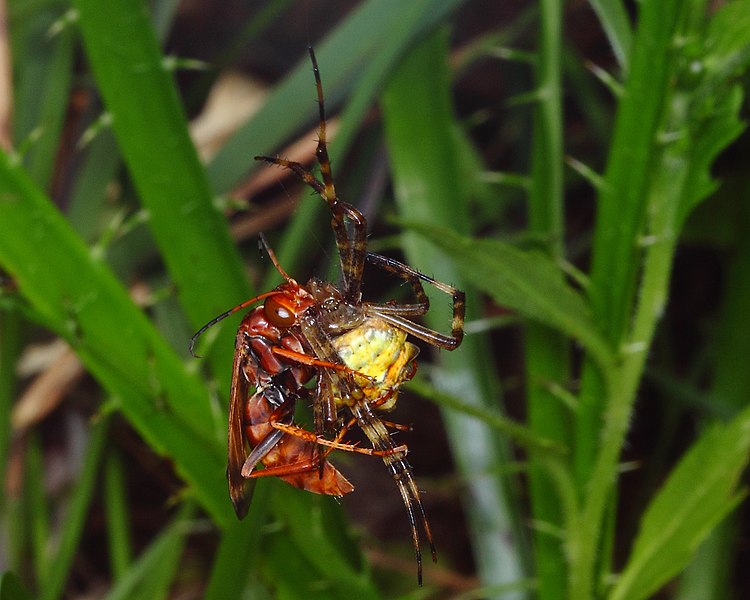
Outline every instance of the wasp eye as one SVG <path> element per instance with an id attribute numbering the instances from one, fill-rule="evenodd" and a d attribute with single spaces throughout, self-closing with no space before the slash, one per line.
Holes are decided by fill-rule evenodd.
<path id="1" fill-rule="evenodd" d="M 264 312 L 267 319 L 273 326 L 285 328 L 293 326 L 296 320 L 296 315 L 293 309 L 285 302 L 283 298 L 278 298 L 275 296 L 269 296 L 264 303 Z"/>

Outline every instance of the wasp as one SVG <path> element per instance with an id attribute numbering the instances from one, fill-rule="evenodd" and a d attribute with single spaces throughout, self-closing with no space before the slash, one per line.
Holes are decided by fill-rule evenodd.
<path id="1" fill-rule="evenodd" d="M 313 277 L 303 286 L 284 272 L 262 235 L 260 240 L 285 281 L 275 289 L 244 302 L 211 320 L 191 338 L 191 351 L 198 337 L 217 322 L 262 300 L 243 320 L 237 335 L 230 404 L 229 441 L 229 470 L 230 494 L 240 517 L 245 509 L 244 479 L 267 472 L 306 490 L 333 495 L 349 492 L 351 484 L 325 459 L 333 448 L 381 457 L 397 485 L 407 511 L 417 565 L 418 583 L 422 584 L 422 560 L 418 529 L 419 522 L 430 547 L 433 562 L 437 555 L 430 528 L 407 455 L 408 447 L 395 445 L 388 429 L 404 427 L 382 420 L 379 414 L 395 407 L 400 386 L 416 373 L 418 348 L 406 338 L 413 337 L 440 348 L 453 351 L 462 342 L 466 295 L 460 290 L 436 280 L 396 260 L 367 251 L 367 221 L 357 208 L 337 197 L 327 148 L 325 107 L 320 73 L 314 51 L 309 47 L 319 106 L 319 128 L 316 155 L 322 181 L 300 163 L 264 155 L 254 158 L 290 170 L 322 197 L 330 209 L 342 275 L 341 287 Z M 365 262 L 409 283 L 416 301 L 409 304 L 363 302 L 362 287 Z M 453 312 L 450 335 L 434 331 L 410 319 L 427 313 L 430 305 L 422 283 L 427 283 L 452 297 Z M 311 398 L 315 432 L 300 428 L 292 422 L 293 405 L 302 396 Z M 356 424 L 371 443 L 370 449 L 343 442 L 344 435 Z M 253 450 L 246 456 L 242 431 Z M 248 383 L 256 385 L 256 392 L 250 397 Z M 282 444 L 292 444 L 292 452 L 284 452 Z M 260 461 L 267 469 L 252 471 Z M 313 390 L 304 386 L 315 379 Z"/>
<path id="2" fill-rule="evenodd" d="M 237 516 L 242 519 L 247 512 L 252 493 L 252 478 L 263 476 L 275 476 L 298 488 L 321 494 L 341 496 L 354 490 L 353 486 L 335 467 L 321 457 L 316 444 L 294 436 L 286 435 L 282 430 L 272 427 L 274 423 L 291 425 L 296 404 L 300 397 L 308 394 L 303 385 L 314 375 L 310 367 L 298 364 L 283 364 L 273 352 L 274 344 L 291 352 L 302 352 L 302 346 L 293 334 L 284 335 L 265 318 L 263 307 L 259 307 L 244 317 L 237 334 L 236 349 L 232 377 L 228 434 L 228 464 L 227 473 L 230 494 Z M 245 445 L 245 439 L 253 450 L 248 455 Z M 261 461 L 265 468 L 261 470 L 254 469 Z M 254 394 L 248 393 L 251 383 L 255 388 Z"/>

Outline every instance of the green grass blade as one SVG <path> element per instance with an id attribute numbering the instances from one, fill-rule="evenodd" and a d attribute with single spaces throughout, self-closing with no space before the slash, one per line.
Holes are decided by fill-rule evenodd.
<path id="1" fill-rule="evenodd" d="M 615 214 L 628 215 L 619 232 L 630 242 L 619 241 L 622 261 L 634 261 L 634 265 L 619 273 L 639 267 L 632 275 L 640 283 L 635 308 L 627 308 L 627 322 L 614 327 L 627 327 L 617 334 L 622 350 L 621 367 L 608 373 L 609 381 L 605 385 L 590 364 L 585 365 L 582 386 L 582 409 L 579 413 L 578 463 L 580 477 L 588 462 L 595 463 L 590 480 L 584 484 L 586 504 L 579 525 L 573 528 L 571 543 L 581 548 L 572 567 L 571 597 L 586 597 L 593 584 L 589 571 L 597 560 L 600 522 L 606 512 L 617 470 L 617 462 L 629 424 L 633 405 L 654 331 L 667 301 L 670 273 L 678 235 L 686 213 L 712 190 L 708 170 L 719 150 L 742 130 L 737 120 L 741 94 L 727 70 L 709 71 L 703 85 L 712 90 L 710 97 L 696 94 L 691 74 L 682 68 L 684 57 L 675 53 L 672 37 L 660 41 L 663 57 L 641 56 L 637 50 L 630 77 L 642 80 L 630 90 L 628 81 L 619 118 L 632 119 L 631 126 L 636 127 L 636 115 L 645 103 L 632 100 L 631 94 L 648 88 L 655 97 L 643 101 L 648 105 L 658 99 L 661 109 L 653 105 L 648 109 L 661 115 L 650 137 L 639 136 L 641 148 L 629 148 L 631 156 L 652 156 L 647 165 L 632 165 L 635 170 L 642 169 L 640 185 L 644 185 L 645 206 L 641 208 L 643 200 L 630 197 L 631 189 L 614 190 L 609 182 L 602 198 L 601 212 L 613 212 L 606 218 L 607 226 L 615 227 Z M 728 47 L 706 36 L 705 6 L 697 1 L 690 5 L 661 3 L 643 6 L 641 24 L 637 36 L 661 36 L 664 22 L 681 23 L 680 39 L 697 39 L 706 45 L 700 49 L 684 48 L 687 58 L 697 51 L 710 65 L 712 49 Z M 730 46 L 746 47 L 749 42 L 746 29 L 732 28 L 730 20 L 715 28 L 717 35 L 736 38 Z M 592 281 L 597 296 L 604 287 L 617 287 L 618 276 L 595 271 Z M 602 419 L 597 408 L 603 397 L 609 399 L 603 430 L 590 418 Z M 598 247 L 602 238 L 596 238 L 595 252 L 611 253 L 603 261 L 614 261 L 615 247 Z M 645 236 L 642 257 L 632 255 L 641 235 Z M 617 132 L 613 144 L 636 142 L 629 133 L 618 139 Z M 627 221 L 638 211 L 643 211 L 637 228 Z M 658 138 L 657 131 L 679 131 L 681 135 Z M 654 73 L 658 76 L 652 88 L 645 83 Z M 598 444 L 585 435 L 586 430 L 589 436 L 596 430 Z M 636 288 L 634 279 L 624 287 Z M 619 198 L 615 206 L 608 203 L 614 198 Z M 721 10 L 714 18 L 724 19 Z M 614 173 L 622 168 L 610 165 Z M 615 146 L 611 157 L 619 154 Z"/>
<path id="2" fill-rule="evenodd" d="M 68 220 L 77 233 L 88 243 L 95 243 L 105 227 L 105 220 L 112 217 L 112 209 L 107 210 L 107 188 L 115 178 L 116 172 L 121 165 L 121 160 L 113 133 L 108 129 L 98 133 L 82 152 L 81 166 L 73 183 L 68 208 L 66 212 Z M 94 214 L 99 218 L 91 218 Z"/>
<path id="3" fill-rule="evenodd" d="M 24 324 L 19 311 L 13 307 L 8 309 L 0 311 L 0 481 L 4 481 L 7 467 L 12 436 L 10 417 L 12 404 L 16 396 L 16 361 L 20 354 L 22 341 L 22 329 Z M 0 498 L 0 515 L 5 515 L 9 497 L 4 493 Z"/>
<path id="4" fill-rule="evenodd" d="M 619 352 L 632 318 L 633 302 L 640 262 L 639 242 L 646 217 L 647 198 L 652 166 L 656 159 L 655 141 L 664 109 L 664 100 L 671 81 L 671 53 L 673 30 L 664 24 L 674 24 L 677 20 L 678 3 L 673 0 L 641 4 L 632 61 L 625 93 L 619 106 L 607 169 L 599 199 L 592 257 L 590 296 L 595 320 L 602 328 L 605 339 Z M 587 488 L 594 462 L 603 460 L 600 445 L 603 407 L 613 389 L 607 387 L 604 378 L 612 374 L 604 373 L 592 361 L 584 366 L 581 387 L 581 403 L 576 420 L 574 466 L 579 487 L 582 491 Z M 617 430 L 613 434 L 609 469 L 614 469 L 621 439 L 627 426 L 627 407 L 618 411 Z M 591 573 L 584 575 L 585 567 L 579 572 L 575 572 L 572 581 L 573 596 L 588 598 Z M 582 555 L 583 562 L 593 561 L 598 550 L 591 547 L 593 540 L 588 539 L 583 542 L 590 554 Z M 601 502 L 599 519 L 603 513 L 605 498 L 594 495 L 595 504 Z M 580 528 L 573 535 L 582 535 Z M 621 398 L 623 390 L 616 390 Z"/>
<path id="5" fill-rule="evenodd" d="M 166 69 L 150 19 L 143 3 L 124 0 L 75 0 L 86 54 L 107 109 L 111 115 L 117 143 L 134 182 L 141 202 L 148 212 L 148 223 L 176 287 L 179 301 L 194 328 L 249 296 L 249 287 L 239 258 L 228 232 L 226 221 L 213 205 L 208 183 L 187 130 L 185 117 L 170 74 Z M 228 372 L 233 346 L 225 344 L 211 354 L 215 372 Z"/>
<path id="6" fill-rule="evenodd" d="M 545 251 L 554 260 L 564 260 L 563 241 L 563 184 L 562 71 L 562 3 L 558 0 L 544 0 L 540 5 L 540 32 L 535 74 L 538 99 L 534 109 L 532 148 L 531 183 L 529 198 L 529 231 L 541 240 L 546 240 Z M 528 322 L 524 332 L 528 421 L 535 435 L 566 446 L 571 443 L 569 425 L 571 415 L 567 408 L 555 398 L 550 388 L 554 386 L 564 389 L 571 379 L 569 342 L 564 333 L 535 322 Z M 539 600 L 563 600 L 565 593 L 566 565 L 562 541 L 537 528 L 533 533 L 535 565 Z M 529 478 L 533 519 L 563 530 L 564 515 L 545 463 L 546 455 L 531 452 Z M 560 276 L 551 273 L 552 281 L 561 283 Z M 501 274 L 494 281 L 503 279 Z"/>
<path id="7" fill-rule="evenodd" d="M 629 17 L 622 0 L 590 0 L 590 4 L 597 14 L 606 33 L 618 63 L 624 73 L 628 72 L 631 50 L 633 43 Z"/>
<path id="8" fill-rule="evenodd" d="M 324 85 L 329 108 L 335 106 L 338 100 L 355 88 L 363 74 L 367 72 L 371 61 L 405 36 L 413 41 L 442 21 L 466 0 L 416 0 L 406 3 L 395 0 L 370 0 L 358 6 L 334 31 L 323 43 L 316 45 L 316 55 L 324 75 Z M 308 58 L 301 47 L 299 66 L 279 85 L 261 110 L 256 113 L 250 121 L 233 135 L 216 155 L 208 167 L 209 178 L 214 189 L 222 193 L 226 191 L 254 166 L 252 155 L 272 153 L 305 123 L 312 123 L 317 114 L 317 105 L 305 99 L 314 99 L 314 88 Z"/>
<path id="9" fill-rule="evenodd" d="M 119 451 L 112 449 L 107 455 L 104 467 L 103 486 L 104 501 L 106 512 L 108 551 L 113 581 L 119 580 L 125 573 L 132 560 L 132 545 L 130 535 L 126 493 L 125 470 Z"/>
<path id="10" fill-rule="evenodd" d="M 454 153 L 456 132 L 449 99 L 450 82 L 446 64 L 446 39 L 442 32 L 430 37 L 412 52 L 394 75 L 385 92 L 382 105 L 399 214 L 407 221 L 453 228 L 468 233 L 469 225 L 466 192 L 460 185 L 465 174 L 457 168 L 459 163 Z M 499 468 L 507 450 L 495 432 L 479 421 L 444 410 L 445 424 L 458 468 L 468 482 L 466 499 L 469 524 L 479 573 L 485 585 L 506 584 L 523 578 L 522 560 L 518 554 L 520 548 L 505 480 L 487 475 Z M 457 352 L 440 354 L 434 383 L 469 404 L 497 410 L 495 384 L 488 375 L 492 371 L 487 361 L 490 353 L 482 336 L 467 337 Z M 417 269 L 464 289 L 467 282 L 459 268 L 450 258 L 410 232 L 403 237 L 408 263 Z M 446 305 L 442 298 L 433 307 L 426 320 L 431 327 L 445 330 L 449 315 L 433 308 Z M 469 318 L 479 314 L 476 297 L 469 291 L 467 305 Z M 504 540 L 516 540 L 510 544 Z"/>
<path id="11" fill-rule="evenodd" d="M 7 572 L 0 574 L 0 600 L 32 600 L 32 595 L 24 588 L 20 579 L 14 573 L 5 571 Z"/>
<path id="12" fill-rule="evenodd" d="M 204 593 L 204 600 L 222 600 L 226 598 L 240 598 L 245 590 L 249 573 L 258 573 L 262 557 L 260 539 L 263 534 L 263 527 L 268 518 L 271 498 L 269 483 L 260 481 L 256 486 L 250 511 L 243 521 L 236 522 L 223 533 L 211 570 L 211 575 Z"/>
<path id="13" fill-rule="evenodd" d="M 463 278 L 478 289 L 489 294 L 500 304 L 517 311 L 525 317 L 554 328 L 579 340 L 603 364 L 609 364 L 612 359 L 606 343 L 594 324 L 587 301 L 582 295 L 564 282 L 561 271 L 553 261 L 539 252 L 524 251 L 502 241 L 490 239 L 476 239 L 460 236 L 448 228 L 412 223 L 406 223 L 409 227 L 450 255 L 461 271 Z"/>
<path id="14" fill-rule="evenodd" d="M 179 557 L 184 546 L 186 536 L 189 532 L 189 522 L 195 511 L 193 504 L 183 504 L 172 521 L 149 546 L 133 564 L 125 575 L 109 592 L 105 598 L 107 600 L 121 600 L 136 598 L 147 600 L 167 597 L 167 585 L 171 579 Z"/>
<path id="15" fill-rule="evenodd" d="M 730 513 L 726 519 L 721 522 L 702 543 L 694 554 L 690 563 L 683 571 L 680 576 L 678 589 L 674 595 L 675 600 L 731 600 L 733 591 L 734 555 L 742 525 L 741 510 Z"/>
<path id="16" fill-rule="evenodd" d="M 469 405 L 452 395 L 444 393 L 428 383 L 423 378 L 419 377 L 411 381 L 408 386 L 408 390 L 434 402 L 445 409 L 462 413 L 480 420 L 487 425 L 497 430 L 520 446 L 537 452 L 562 454 L 566 453 L 566 448 L 558 442 L 550 438 L 541 437 L 532 430 L 498 413 L 479 406 Z"/>
<path id="17" fill-rule="evenodd" d="M 345 600 L 349 598 L 375 599 L 381 597 L 370 577 L 369 569 L 363 563 L 360 553 L 347 536 L 347 532 L 338 525 L 342 520 L 341 509 L 331 497 L 308 494 L 288 489 L 279 482 L 273 482 L 275 486 L 271 503 L 273 511 L 280 520 L 289 525 L 289 530 L 279 534 L 292 543 L 293 551 L 307 565 L 308 576 L 288 585 L 299 590 L 312 590 L 311 585 L 317 579 L 330 598 Z M 269 567 L 276 570 L 276 580 L 282 581 L 287 571 L 286 561 L 276 561 L 269 562 Z M 284 503 L 274 499 L 284 493 Z"/>
<path id="18" fill-rule="evenodd" d="M 596 314 L 606 328 L 606 337 L 613 343 L 620 343 L 629 321 L 638 266 L 638 240 L 644 223 L 651 164 L 657 151 L 655 144 L 657 132 L 664 109 L 664 99 L 671 82 L 671 55 L 669 51 L 673 42 L 673 26 L 677 10 L 675 0 L 666 0 L 656 3 L 646 3 L 641 6 L 639 40 L 635 44 L 630 77 L 626 83 L 627 91 L 619 107 L 603 190 L 599 198 L 591 274 L 591 296 Z"/>
<path id="19" fill-rule="evenodd" d="M 89 442 L 86 449 L 85 457 L 78 480 L 73 491 L 63 527 L 60 533 L 60 543 L 50 563 L 49 572 L 42 582 L 40 600 L 53 600 L 61 597 L 70 574 L 76 551 L 82 535 L 86 517 L 95 489 L 95 485 L 108 440 L 109 418 L 102 418 L 91 428 Z"/>
<path id="20" fill-rule="evenodd" d="M 50 30 L 57 20 L 61 18 L 65 9 L 60 3 L 48 3 L 47 7 L 31 12 L 26 18 L 14 23 L 13 33 L 15 66 L 20 76 L 14 91 L 15 98 L 14 135 L 16 143 L 20 144 L 31 137 L 35 138 L 24 154 L 24 164 L 34 180 L 44 188 L 48 187 L 57 155 L 61 132 L 68 105 L 72 74 L 74 32 L 71 27 L 64 27 L 54 36 L 50 36 Z"/>
<path id="21" fill-rule="evenodd" d="M 50 550 L 51 531 L 49 507 L 44 489 L 43 476 L 44 470 L 41 443 L 38 435 L 34 434 L 29 438 L 25 456 L 27 477 L 23 483 L 24 487 L 24 510 L 26 518 L 28 541 L 34 563 L 36 579 L 40 586 L 47 578 L 51 568 L 52 560 Z"/>
<path id="22" fill-rule="evenodd" d="M 0 239 L 0 265 L 13 275 L 19 288 L 47 325 L 69 341 L 87 366 L 116 400 L 117 405 L 156 451 L 166 453 L 174 459 L 179 472 L 193 485 L 195 492 L 209 512 L 222 524 L 227 519 L 229 506 L 224 495 L 224 451 L 215 435 L 213 425 L 215 418 L 208 403 L 209 393 L 196 377 L 188 374 L 184 366 L 131 301 L 126 291 L 102 263 L 94 259 L 57 211 L 7 155 L 0 153 L 0 219 L 8 229 Z"/>

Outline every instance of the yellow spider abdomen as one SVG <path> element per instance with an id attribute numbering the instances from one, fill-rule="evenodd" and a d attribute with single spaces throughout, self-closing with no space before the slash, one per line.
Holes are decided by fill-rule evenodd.
<path id="1" fill-rule="evenodd" d="M 416 346 L 406 341 L 406 333 L 377 318 L 369 318 L 360 326 L 336 338 L 334 344 L 343 362 L 350 368 L 372 379 L 363 382 L 361 389 L 368 401 L 377 404 L 378 409 L 387 410 L 393 407 L 397 398 L 398 387 L 415 373 L 411 364 L 419 350 Z"/>

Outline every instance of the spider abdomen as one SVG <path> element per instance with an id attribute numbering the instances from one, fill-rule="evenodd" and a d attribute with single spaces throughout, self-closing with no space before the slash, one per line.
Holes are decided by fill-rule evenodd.
<path id="1" fill-rule="evenodd" d="M 412 378 L 416 371 L 415 359 L 419 351 L 417 347 L 406 340 L 407 336 L 405 332 L 376 317 L 370 317 L 361 325 L 335 338 L 333 343 L 341 359 L 347 367 L 371 379 L 367 380 L 363 379 L 361 390 L 369 402 L 381 410 L 389 410 L 396 404 L 398 389 L 403 382 Z"/>

